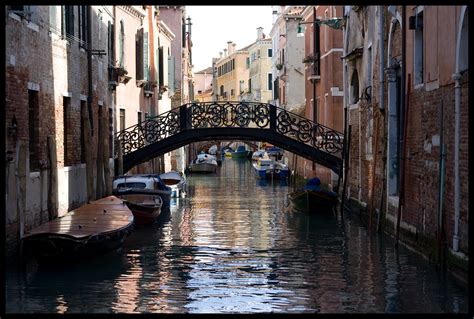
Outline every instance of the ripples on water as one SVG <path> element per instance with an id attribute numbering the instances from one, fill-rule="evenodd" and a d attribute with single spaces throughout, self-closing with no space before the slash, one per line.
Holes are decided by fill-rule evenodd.
<path id="1" fill-rule="evenodd" d="M 286 194 L 292 189 L 279 181 L 268 182 L 256 180 L 249 161 L 226 159 L 216 175 L 193 175 L 188 178 L 189 189 L 187 198 L 175 200 L 169 212 L 163 212 L 159 223 L 150 227 L 137 228 L 127 240 L 122 250 L 76 265 L 48 267 L 29 261 L 22 271 L 10 266 L 6 275 L 6 311 L 24 313 L 132 313 L 155 312 L 227 313 L 242 312 L 327 312 L 467 312 L 467 287 L 445 274 L 440 274 L 422 258 L 401 248 L 397 252 L 388 238 L 372 235 L 353 218 L 340 219 L 331 215 L 323 216 L 292 212 L 287 206 Z"/>

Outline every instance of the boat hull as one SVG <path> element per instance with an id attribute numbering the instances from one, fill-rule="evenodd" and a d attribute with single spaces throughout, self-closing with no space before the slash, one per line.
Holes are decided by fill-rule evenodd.
<path id="1" fill-rule="evenodd" d="M 232 158 L 247 158 L 249 154 L 249 151 L 236 151 L 232 153 Z"/>
<path id="2" fill-rule="evenodd" d="M 163 201 L 159 195 L 141 194 L 129 194 L 120 196 L 121 199 L 124 200 L 129 209 L 133 212 L 135 224 L 140 225 L 148 225 L 154 223 L 158 218 L 161 212 Z"/>
<path id="3" fill-rule="evenodd" d="M 165 183 L 165 185 L 171 188 L 171 195 L 169 195 L 173 198 L 176 198 L 180 196 L 180 195 L 184 190 L 185 185 L 185 181 L 184 179 L 179 173 L 175 172 L 169 172 L 160 175 L 161 180 Z"/>
<path id="4" fill-rule="evenodd" d="M 133 214 L 123 201 L 114 196 L 110 196 L 103 199 L 86 204 L 68 213 L 64 216 L 41 225 L 30 231 L 22 240 L 23 245 L 32 252 L 34 257 L 41 262 L 46 262 L 50 261 L 59 262 L 75 261 L 116 250 L 122 246 L 127 236 L 133 230 L 134 220 Z"/>
<path id="5" fill-rule="evenodd" d="M 215 173 L 217 169 L 217 165 L 216 165 L 209 163 L 194 163 L 196 164 L 191 164 L 189 167 L 189 171 L 193 173 Z"/>
<path id="6" fill-rule="evenodd" d="M 311 213 L 332 213 L 338 201 L 337 196 L 331 196 L 325 193 L 309 190 L 303 190 L 301 191 L 296 191 L 289 194 L 289 198 L 293 208 L 300 211 Z"/>

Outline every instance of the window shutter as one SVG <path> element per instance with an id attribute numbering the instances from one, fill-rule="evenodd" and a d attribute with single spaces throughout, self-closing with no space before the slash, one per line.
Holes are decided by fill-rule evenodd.
<path id="1" fill-rule="evenodd" d="M 175 89 L 175 57 L 173 56 L 169 56 L 168 59 L 168 85 L 169 89 L 168 89 L 170 94 L 173 94 Z"/>
<path id="2" fill-rule="evenodd" d="M 159 74 L 158 72 L 159 77 L 159 81 L 160 85 L 164 85 L 164 63 L 163 46 L 159 47 Z"/>
<path id="3" fill-rule="evenodd" d="M 143 29 L 139 29 L 137 32 L 136 37 L 136 80 L 143 80 L 143 33 Z"/>
<path id="4" fill-rule="evenodd" d="M 149 70 L 148 51 L 148 32 L 144 32 L 143 35 L 143 70 L 144 78 L 147 80 L 149 80 L 150 76 L 149 75 Z"/>
<path id="5" fill-rule="evenodd" d="M 120 25 L 119 42 L 119 66 L 122 67 L 124 66 L 124 26 L 123 21 L 120 21 Z"/>
<path id="6" fill-rule="evenodd" d="M 74 34 L 74 6 L 67 6 L 66 14 L 67 16 L 67 29 L 66 31 L 68 35 L 70 35 L 74 36 L 75 32 Z"/>
<path id="7" fill-rule="evenodd" d="M 50 11 L 50 29 L 54 30 L 55 32 L 57 29 L 57 17 L 56 19 L 57 11 L 57 7 L 55 6 L 51 6 L 49 7 Z"/>
<path id="8" fill-rule="evenodd" d="M 61 6 L 61 34 L 64 38 L 66 31 L 66 6 Z"/>
<path id="9" fill-rule="evenodd" d="M 160 80 L 159 76 L 162 66 L 160 65 L 159 52 L 159 47 L 155 50 L 155 60 L 156 72 L 157 77 L 158 87 L 164 84 Z M 158 44 L 159 46 L 159 41 L 158 40 Z"/>

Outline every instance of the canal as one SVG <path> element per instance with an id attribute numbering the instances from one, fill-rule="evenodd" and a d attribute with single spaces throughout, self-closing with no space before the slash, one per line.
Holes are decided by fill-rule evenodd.
<path id="1" fill-rule="evenodd" d="M 357 218 L 347 216 L 342 220 L 333 216 L 321 216 L 289 211 L 286 196 L 290 188 L 283 183 L 259 181 L 254 177 L 250 160 L 225 159 L 215 175 L 193 175 L 188 177 L 188 193 L 186 197 L 173 201 L 169 211 L 162 213 L 160 222 L 150 227 L 136 228 L 126 241 L 122 250 L 74 265 L 40 265 L 32 259 L 27 260 L 23 268 L 7 263 L 6 278 L 6 313 L 154 313 L 158 312 L 189 313 L 281 312 L 290 313 L 315 312 L 327 313 L 414 312 L 468 312 L 468 288 L 448 274 L 440 272 L 421 257 L 401 247 L 396 251 L 392 239 L 382 235 L 370 235 Z"/>

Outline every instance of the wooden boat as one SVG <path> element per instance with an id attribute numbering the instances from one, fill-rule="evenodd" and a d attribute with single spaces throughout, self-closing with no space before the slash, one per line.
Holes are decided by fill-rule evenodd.
<path id="1" fill-rule="evenodd" d="M 122 194 L 119 197 L 123 200 L 133 213 L 135 222 L 138 225 L 146 225 L 151 224 L 157 220 L 161 212 L 163 201 L 160 195 L 154 194 L 132 193 Z"/>
<path id="2" fill-rule="evenodd" d="M 296 209 L 305 212 L 332 213 L 334 208 L 338 202 L 337 195 L 332 195 L 329 193 L 321 191 L 305 190 L 300 190 L 293 192 L 288 195 L 292 205 Z"/>
<path id="3" fill-rule="evenodd" d="M 165 185 L 171 188 L 171 197 L 175 198 L 180 196 L 180 194 L 184 194 L 184 190 L 186 183 L 186 182 L 183 176 L 179 173 L 175 171 L 169 171 L 171 172 L 167 172 L 160 175 L 161 180 L 165 183 Z"/>
<path id="4" fill-rule="evenodd" d="M 320 179 L 316 177 L 309 180 L 305 186 L 304 190 L 298 190 L 289 194 L 290 201 L 295 209 L 306 212 L 320 212 L 318 213 L 331 212 L 332 214 L 334 208 L 338 202 L 338 197 L 337 193 L 325 190 L 321 188 L 320 183 L 321 185 Z"/>
<path id="5" fill-rule="evenodd" d="M 169 207 L 172 190 L 163 182 L 158 174 L 137 174 L 135 175 L 126 175 L 120 176 L 114 180 L 113 185 L 113 190 L 114 194 L 120 197 L 126 194 L 138 194 L 159 195 L 162 200 L 162 208 Z"/>
<path id="6" fill-rule="evenodd" d="M 121 247 L 127 235 L 132 231 L 134 219 L 133 214 L 123 201 L 114 196 L 109 196 L 99 200 L 93 201 L 69 212 L 64 216 L 43 224 L 33 229 L 25 235 L 22 241 L 26 248 L 30 248 L 36 258 L 41 261 L 54 260 L 66 261 L 79 259 L 115 250 Z"/>
<path id="7" fill-rule="evenodd" d="M 189 165 L 189 171 L 193 173 L 215 173 L 218 165 L 216 160 L 214 156 L 209 154 L 201 153 L 202 154 L 198 154 L 197 158 Z"/>

